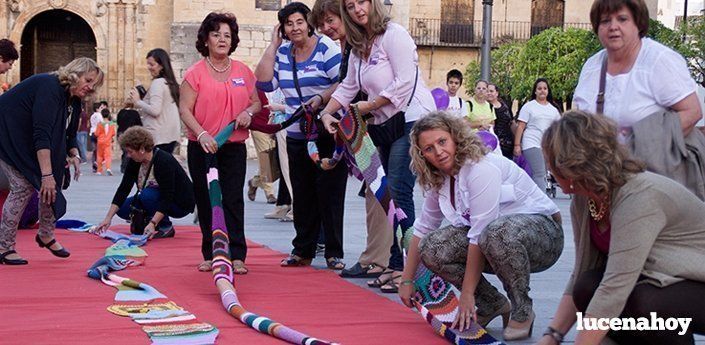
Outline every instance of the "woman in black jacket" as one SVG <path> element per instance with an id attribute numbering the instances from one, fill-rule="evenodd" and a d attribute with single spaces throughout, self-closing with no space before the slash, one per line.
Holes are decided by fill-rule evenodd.
<path id="1" fill-rule="evenodd" d="M 141 127 L 131 127 L 121 135 L 119 142 L 130 158 L 121 182 L 116 192 L 109 210 L 105 218 L 97 227 L 96 232 L 100 233 L 108 229 L 115 214 L 121 218 L 129 220 L 130 208 L 135 197 L 128 197 L 133 185 L 137 185 L 139 193 L 139 206 L 145 210 L 146 216 L 150 220 L 143 232 L 155 238 L 173 237 L 175 232 L 169 217 L 181 218 L 193 212 L 195 202 L 192 183 L 179 163 L 170 153 L 154 148 L 154 139 L 148 131 Z M 178 185 L 179 193 L 175 192 Z"/>
<path id="2" fill-rule="evenodd" d="M 10 181 L 10 192 L 2 208 L 2 221 L 0 225 L 0 264 L 23 265 L 28 263 L 15 250 L 18 221 L 34 192 L 38 191 L 40 196 L 39 215 L 39 229 L 35 240 L 39 246 L 49 249 L 55 256 L 66 258 L 71 254 L 57 242 L 54 235 L 55 220 L 65 215 L 66 201 L 61 192 L 67 160 L 73 165 L 76 173 L 73 177 L 78 178 L 80 161 L 76 138 L 79 117 L 81 110 L 81 99 L 91 95 L 102 84 L 103 74 L 96 62 L 88 58 L 78 58 L 54 72 L 38 74 L 26 79 L 0 96 L 0 169 Z"/>

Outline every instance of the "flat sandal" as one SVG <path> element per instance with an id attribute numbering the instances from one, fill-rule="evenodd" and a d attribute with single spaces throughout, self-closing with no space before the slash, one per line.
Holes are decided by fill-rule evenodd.
<path id="1" fill-rule="evenodd" d="M 390 269 L 385 269 L 380 276 L 373 280 L 367 282 L 368 287 L 380 288 L 382 286 L 388 283 L 392 278 L 392 274 L 394 271 Z"/>

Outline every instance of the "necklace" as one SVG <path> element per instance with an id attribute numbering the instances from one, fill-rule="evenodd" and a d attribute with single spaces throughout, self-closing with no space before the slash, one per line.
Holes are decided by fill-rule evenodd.
<path id="1" fill-rule="evenodd" d="M 604 217 L 606 213 L 608 208 L 607 203 L 608 205 L 607 201 L 602 202 L 598 210 L 595 202 L 593 199 L 589 199 L 588 203 L 590 215 L 595 221 L 599 221 Z"/>
<path id="2" fill-rule="evenodd" d="M 207 55 L 206 60 L 208 64 L 215 72 L 219 73 L 223 73 L 227 71 L 231 66 L 231 62 L 229 58 L 228 57 L 227 66 L 226 64 L 225 68 L 221 69 L 216 68 L 212 62 L 211 63 L 210 56 L 209 58 Z"/>

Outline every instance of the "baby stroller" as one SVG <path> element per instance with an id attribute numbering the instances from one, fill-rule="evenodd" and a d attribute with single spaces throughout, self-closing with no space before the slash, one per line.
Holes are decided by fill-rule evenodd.
<path id="1" fill-rule="evenodd" d="M 546 194 L 550 196 L 551 198 L 555 198 L 556 196 L 556 186 L 557 182 L 551 172 L 547 170 L 546 177 Z"/>

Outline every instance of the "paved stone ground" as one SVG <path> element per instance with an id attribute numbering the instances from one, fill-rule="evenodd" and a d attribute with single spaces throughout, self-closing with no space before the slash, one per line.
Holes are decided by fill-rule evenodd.
<path id="1" fill-rule="evenodd" d="M 572 268 L 575 253 L 569 211 L 570 199 L 559 192 L 555 201 L 560 208 L 564 219 L 565 247 L 562 255 L 557 263 L 547 271 L 531 275 L 531 290 L 536 318 L 533 337 L 524 341 L 511 342 L 507 344 L 533 344 L 538 340 L 552 318 Z M 94 223 L 100 222 L 104 217 L 121 177 L 119 172 L 114 176 L 98 176 L 89 172 L 90 165 L 82 165 L 83 175 L 78 183 L 73 183 L 67 192 L 68 206 L 67 219 L 80 219 Z M 246 235 L 250 240 L 260 243 L 280 252 L 287 253 L 291 250 L 291 244 L 294 234 L 293 224 L 264 219 L 262 215 L 270 211 L 274 205 L 267 205 L 263 192 L 259 191 L 254 203 L 245 198 L 245 217 Z M 344 236 L 345 261 L 348 266 L 354 264 L 365 246 L 366 231 L 365 220 L 364 199 L 356 195 L 361 185 L 356 179 L 350 178 L 347 185 Z M 501 340 L 501 318 L 497 318 L 488 327 L 489 332 Z M 248 180 L 256 173 L 257 167 L 256 161 L 248 160 Z M 420 188 L 416 188 L 415 198 L 417 213 L 421 206 L 423 198 Z M 192 215 L 173 221 L 178 225 L 194 224 Z M 351 283 L 366 289 L 365 279 L 346 279 Z M 370 289 L 380 295 L 400 303 L 396 294 L 383 294 L 375 289 Z M 318 257 L 312 266 L 325 270 L 325 261 Z M 501 287 L 499 281 L 493 276 L 487 277 L 496 287 Z M 566 338 L 566 342 L 573 342 L 575 331 L 571 331 Z M 705 337 L 696 337 L 697 344 L 705 344 Z M 115 161 L 113 165 L 115 171 L 119 171 L 119 161 Z M 115 217 L 114 224 L 120 224 L 121 220 Z"/>

